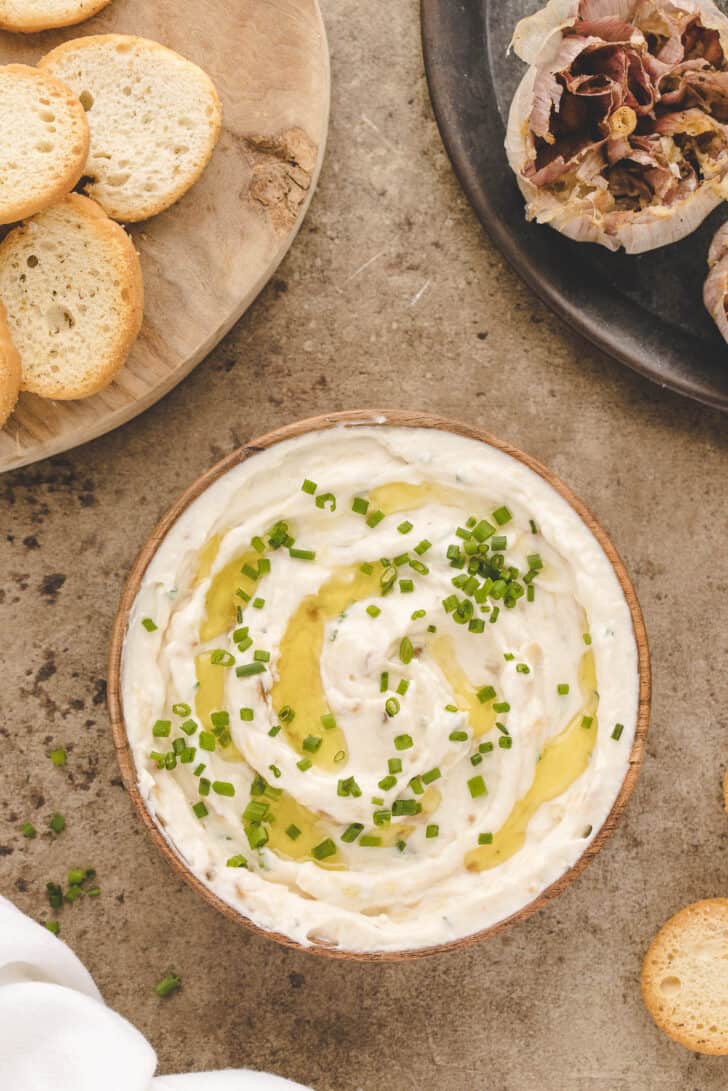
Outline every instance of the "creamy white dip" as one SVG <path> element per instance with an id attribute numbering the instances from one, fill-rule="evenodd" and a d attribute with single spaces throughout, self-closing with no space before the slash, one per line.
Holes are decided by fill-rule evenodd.
<path id="1" fill-rule="evenodd" d="M 334 945 L 350 951 L 394 951 L 443 944 L 485 928 L 521 909 L 576 862 L 607 818 L 628 768 L 638 706 L 637 653 L 629 609 L 609 560 L 579 516 L 547 482 L 516 459 L 481 443 L 437 430 L 375 426 L 339 427 L 282 443 L 257 454 L 221 477 L 175 522 L 148 567 L 132 610 L 123 655 L 121 701 L 145 803 L 182 859 L 215 893 L 261 927 L 305 944 Z M 500 552 L 523 593 L 511 608 L 483 591 L 484 575 L 467 588 L 455 587 L 459 551 L 482 547 L 475 529 L 493 554 Z M 271 527 L 283 520 L 306 558 L 269 545 Z M 238 572 L 264 558 L 257 581 Z M 370 501 L 365 515 L 351 510 L 354 497 Z"/>

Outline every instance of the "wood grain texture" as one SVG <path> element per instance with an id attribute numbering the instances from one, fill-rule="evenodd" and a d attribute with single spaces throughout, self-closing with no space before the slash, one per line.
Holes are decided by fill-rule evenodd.
<path id="1" fill-rule="evenodd" d="M 642 613 L 631 579 L 613 543 L 594 515 L 554 473 L 527 454 L 483 430 L 431 414 L 397 410 L 372 409 L 327 414 L 291 424 L 253 440 L 224 458 L 199 478 L 181 495 L 155 528 L 136 559 L 122 593 L 113 627 L 108 666 L 108 702 L 113 738 L 124 784 L 150 835 L 173 869 L 207 902 L 231 920 L 291 948 L 336 959 L 372 962 L 393 962 L 409 960 L 467 947 L 495 934 L 541 909 L 575 880 L 613 832 L 635 786 L 645 752 L 651 701 L 651 673 L 648 640 Z M 136 767 L 124 724 L 121 694 L 121 658 L 131 610 L 145 572 L 159 546 L 177 519 L 205 490 L 233 467 L 284 440 L 341 425 L 364 425 L 436 428 L 482 442 L 515 458 L 546 480 L 573 508 L 599 542 L 614 569 L 630 611 L 638 658 L 639 690 L 637 723 L 627 773 L 607 820 L 574 866 L 521 910 L 491 927 L 447 944 L 399 952 L 356 953 L 318 945 L 303 946 L 281 934 L 263 930 L 214 894 L 189 868 L 157 824 L 147 808 L 138 787 Z"/>
<path id="2" fill-rule="evenodd" d="M 62 403 L 23 394 L 14 414 L 0 433 L 0 471 L 18 467 L 78 445 L 112 429 L 146 409 L 184 378 L 233 326 L 266 283 L 290 246 L 312 197 L 323 157 L 328 123 L 330 80 L 327 42 L 317 0 L 154 0 L 116 0 L 98 16 L 74 29 L 23 36 L 0 32 L 0 63 L 34 63 L 63 41 L 86 34 L 127 33 L 154 39 L 201 65 L 214 80 L 224 107 L 221 139 L 202 178 L 178 203 L 159 216 L 130 228 L 141 258 L 146 290 L 145 322 L 127 363 L 109 387 L 91 399 Z"/>

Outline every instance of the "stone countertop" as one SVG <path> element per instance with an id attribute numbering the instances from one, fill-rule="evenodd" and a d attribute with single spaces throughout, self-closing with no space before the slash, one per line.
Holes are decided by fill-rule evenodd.
<path id="1" fill-rule="evenodd" d="M 45 883 L 79 864 L 97 868 L 102 896 L 64 908 L 61 933 L 90 967 L 108 1002 L 139 1025 L 157 1048 L 162 1072 L 244 1065 L 273 1070 L 327 1091 L 580 1091 L 723 1091 L 727 1060 L 696 1056 L 662 1037 L 642 1007 L 637 980 L 646 945 L 665 918 L 691 900 L 728 893 L 728 819 L 720 806 L 728 721 L 728 585 L 724 569 L 728 447 L 725 417 L 655 387 L 600 354 L 556 320 L 508 269 L 482 233 L 453 176 L 433 122 L 422 65 L 416 1 L 376 6 L 356 0 L 325 0 L 334 82 L 330 146 L 318 193 L 292 252 L 246 317 L 182 385 L 134 422 L 76 451 L 0 478 L 0 597 L 3 760 L 0 764 L 0 890 L 33 916 L 46 916 Z M 404 965 L 347 965 L 285 950 L 220 917 L 172 874 L 144 833 L 118 778 L 105 704 L 105 658 L 121 582 L 147 533 L 182 488 L 224 454 L 254 435 L 301 416 L 374 404 L 431 410 L 487 428 L 549 464 L 590 505 L 614 538 L 636 582 L 652 643 L 655 695 L 646 762 L 633 799 L 615 836 L 580 879 L 536 917 L 468 951 Z M 170 966 L 183 976 L 183 989 L 162 1002 L 151 987 Z M 57 838 L 45 830 L 54 810 L 65 814 L 68 829 Z M 47 754 L 57 744 L 68 750 L 68 766 L 54 769 Z M 25 841 L 17 827 L 30 818 L 42 832 Z"/>

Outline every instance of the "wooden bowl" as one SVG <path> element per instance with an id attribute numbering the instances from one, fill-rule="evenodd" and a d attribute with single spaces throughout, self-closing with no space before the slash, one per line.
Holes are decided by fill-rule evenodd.
<path id="1" fill-rule="evenodd" d="M 178 499 L 150 535 L 136 559 L 122 593 L 113 628 L 108 667 L 108 701 L 113 737 L 124 784 L 152 839 L 172 867 L 208 904 L 244 927 L 288 947 L 333 958 L 369 962 L 404 961 L 467 947 L 531 916 L 562 892 L 581 872 L 601 848 L 614 829 L 635 786 L 644 755 L 651 699 L 651 680 L 648 642 L 641 609 L 633 586 L 622 560 L 607 534 L 591 512 L 558 477 L 533 458 L 481 429 L 434 415 L 406 411 L 362 410 L 327 414 L 288 425 L 253 440 L 223 459 L 196 480 Z M 569 503 L 599 542 L 616 574 L 630 610 L 638 657 L 639 685 L 637 725 L 627 771 L 618 795 L 604 824 L 573 866 L 519 911 L 489 927 L 446 944 L 397 952 L 353 952 L 320 945 L 304 946 L 284 935 L 261 928 L 216 895 L 190 869 L 171 843 L 167 840 L 147 808 L 138 787 L 136 767 L 124 724 L 120 679 L 122 651 L 131 609 L 147 568 L 164 537 L 188 506 L 221 476 L 245 460 L 285 440 L 340 425 L 366 423 L 375 426 L 423 427 L 443 430 L 484 443 L 519 460 L 544 479 Z"/>

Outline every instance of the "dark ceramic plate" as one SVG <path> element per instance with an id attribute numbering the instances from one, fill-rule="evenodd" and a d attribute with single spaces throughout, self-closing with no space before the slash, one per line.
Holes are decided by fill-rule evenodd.
<path id="1" fill-rule="evenodd" d="M 507 50 L 516 21 L 543 6 L 545 0 L 422 0 L 422 25 L 425 62 L 432 101 L 442 137 L 463 188 L 491 238 L 527 283 L 564 319 L 603 350 L 657 383 L 728 412 L 728 348 L 702 305 L 702 285 L 707 272 L 706 257 L 712 235 L 727 216 L 725 207 L 718 208 L 694 235 L 673 246 L 637 256 L 613 254 L 598 246 L 574 243 L 549 228 L 525 222 L 523 201 L 507 162 L 503 145 L 509 104 L 526 67 Z"/>

